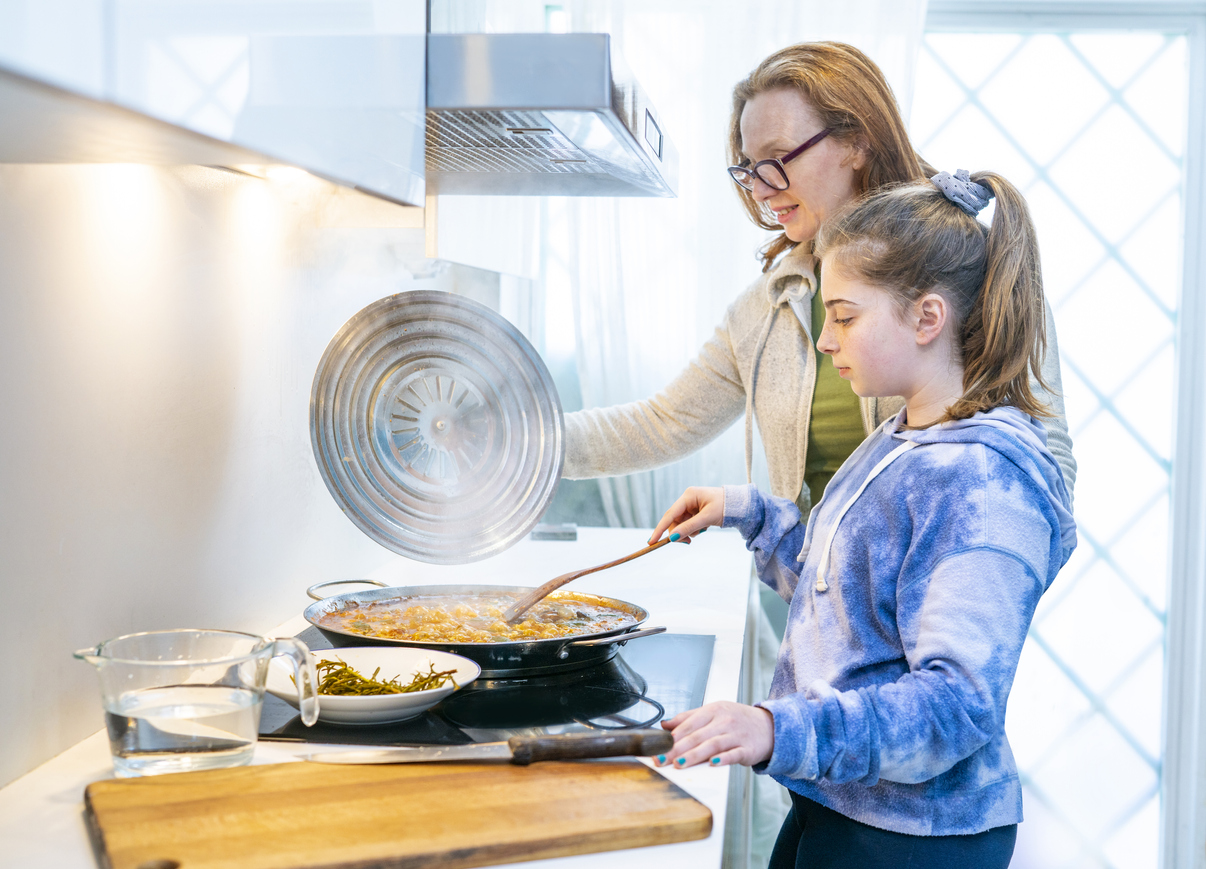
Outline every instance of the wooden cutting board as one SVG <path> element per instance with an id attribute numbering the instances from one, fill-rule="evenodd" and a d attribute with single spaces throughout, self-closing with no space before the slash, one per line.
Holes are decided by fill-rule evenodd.
<path id="1" fill-rule="evenodd" d="M 634 761 L 541 762 L 524 768 L 504 763 L 440 763 L 346 766 L 299 762 L 95 782 L 86 788 L 86 815 L 102 865 L 108 869 L 336 869 L 401 869 L 473 867 L 706 838 L 713 824 L 709 809 L 652 769 Z"/>

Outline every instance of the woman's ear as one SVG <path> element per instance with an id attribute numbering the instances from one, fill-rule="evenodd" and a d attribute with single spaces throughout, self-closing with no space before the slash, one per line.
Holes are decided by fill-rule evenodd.
<path id="1" fill-rule="evenodd" d="M 950 317 L 950 309 L 946 298 L 937 293 L 928 293 L 915 302 L 914 309 L 917 318 L 916 339 L 918 346 L 924 346 L 930 344 L 940 336 Z"/>
<path id="2" fill-rule="evenodd" d="M 861 172 L 867 164 L 870 148 L 869 143 L 864 135 L 859 134 L 855 138 L 850 146 L 850 157 L 849 164 L 854 172 Z"/>

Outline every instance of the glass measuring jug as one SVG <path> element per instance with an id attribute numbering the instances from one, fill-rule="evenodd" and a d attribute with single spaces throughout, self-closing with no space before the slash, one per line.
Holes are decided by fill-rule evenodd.
<path id="1" fill-rule="evenodd" d="M 294 638 L 267 638 L 238 631 L 181 629 L 128 634 L 73 653 L 75 657 L 93 664 L 98 674 L 115 771 L 119 778 L 242 765 L 251 762 L 256 740 L 269 661 L 278 654 L 290 657 L 299 691 L 301 719 L 308 727 L 318 719 L 317 673 L 308 647 Z"/>

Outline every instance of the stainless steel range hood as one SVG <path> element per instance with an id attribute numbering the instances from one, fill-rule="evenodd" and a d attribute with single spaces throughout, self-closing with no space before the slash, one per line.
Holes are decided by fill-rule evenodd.
<path id="1" fill-rule="evenodd" d="M 653 107 L 604 34 L 429 34 L 427 38 L 426 171 L 428 194 L 599 196 L 675 196 L 679 157 Z"/>
<path id="2" fill-rule="evenodd" d="M 222 112 L 194 113 L 194 98 L 169 87 L 152 88 L 147 78 L 158 40 L 125 40 L 128 51 L 111 55 L 115 74 L 102 80 L 68 75 L 57 67 L 9 66 L 0 46 L 0 162 L 141 162 L 157 164 L 201 163 L 226 166 L 290 163 L 328 179 L 402 204 L 421 206 L 434 194 L 553 196 L 675 196 L 679 158 L 656 111 L 625 66 L 606 34 L 484 34 L 284 35 L 247 32 L 246 94 L 233 90 Z M 199 69 L 220 69 L 203 55 Z M 178 33 L 193 35 L 185 21 Z"/>

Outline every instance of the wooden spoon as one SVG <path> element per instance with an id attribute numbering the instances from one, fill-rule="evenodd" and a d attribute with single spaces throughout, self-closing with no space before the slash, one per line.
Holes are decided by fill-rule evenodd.
<path id="1" fill-rule="evenodd" d="M 534 605 L 553 591 L 577 578 L 622 564 L 653 551 L 671 542 L 667 536 L 662 539 L 638 551 L 616 560 L 596 566 L 563 574 L 541 585 L 521 598 L 503 612 L 502 619 L 509 624 L 513 624 L 519 617 Z"/>

